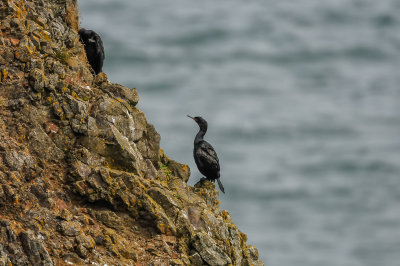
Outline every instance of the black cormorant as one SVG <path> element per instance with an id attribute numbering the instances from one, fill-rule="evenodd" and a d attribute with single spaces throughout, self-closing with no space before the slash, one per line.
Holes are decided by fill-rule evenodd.
<path id="1" fill-rule="evenodd" d="M 80 36 L 80 40 L 84 45 L 88 61 L 95 73 L 96 74 L 102 72 L 102 68 L 104 59 L 105 57 L 103 44 L 101 39 L 99 35 L 95 32 L 91 30 L 86 30 L 85 28 L 81 28 L 78 32 Z"/>
<path id="2" fill-rule="evenodd" d="M 207 180 L 213 181 L 217 180 L 220 189 L 224 194 L 224 188 L 220 180 L 220 169 L 219 160 L 217 154 L 212 146 L 206 141 L 203 138 L 206 133 L 207 129 L 207 121 L 201 117 L 192 117 L 188 115 L 189 118 L 191 118 L 199 125 L 200 129 L 196 136 L 194 140 L 194 148 L 193 153 L 195 162 L 200 172 L 205 176 Z"/>

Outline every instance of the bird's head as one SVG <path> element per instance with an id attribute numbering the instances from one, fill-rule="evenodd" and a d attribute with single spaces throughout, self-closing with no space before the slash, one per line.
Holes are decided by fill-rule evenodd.
<path id="1" fill-rule="evenodd" d="M 78 33 L 79 34 L 82 41 L 87 45 L 89 43 L 95 43 L 96 41 L 95 39 L 96 35 L 94 31 L 85 29 L 86 28 L 81 28 Z"/>
<path id="2" fill-rule="evenodd" d="M 89 31 L 84 28 L 81 28 L 78 32 L 79 36 L 80 34 L 81 39 L 83 39 L 88 38 L 89 32 Z"/>
<path id="3" fill-rule="evenodd" d="M 201 130 L 206 131 L 207 129 L 207 121 L 201 117 L 199 116 L 193 117 L 189 115 L 187 115 L 188 117 L 193 119 L 199 126 Z"/>

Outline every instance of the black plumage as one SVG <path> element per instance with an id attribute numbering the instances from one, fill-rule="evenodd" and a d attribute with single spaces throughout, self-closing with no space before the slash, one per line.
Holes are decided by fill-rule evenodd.
<path id="1" fill-rule="evenodd" d="M 103 44 L 101 39 L 99 35 L 95 32 L 91 30 L 86 30 L 85 28 L 81 28 L 78 32 L 80 36 L 80 40 L 84 45 L 87 58 L 95 74 L 102 72 L 103 63 L 105 56 Z"/>
<path id="2" fill-rule="evenodd" d="M 201 117 L 192 117 L 188 115 L 191 118 L 199 125 L 200 129 L 196 136 L 194 140 L 194 147 L 193 154 L 195 162 L 200 172 L 205 176 L 207 180 L 213 181 L 217 180 L 220 189 L 224 194 L 224 188 L 220 180 L 220 169 L 219 160 L 217 154 L 212 145 L 203 139 L 206 133 L 207 129 L 207 121 Z"/>

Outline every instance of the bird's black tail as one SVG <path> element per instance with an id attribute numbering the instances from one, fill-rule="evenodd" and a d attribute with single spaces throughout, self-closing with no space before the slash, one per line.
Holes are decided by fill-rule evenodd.
<path id="1" fill-rule="evenodd" d="M 220 190 L 224 193 L 225 193 L 224 188 L 220 180 L 220 178 L 217 178 L 217 180 Z"/>

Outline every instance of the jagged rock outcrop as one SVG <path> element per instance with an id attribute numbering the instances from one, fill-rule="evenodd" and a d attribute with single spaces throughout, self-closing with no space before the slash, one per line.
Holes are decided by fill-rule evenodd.
<path id="1" fill-rule="evenodd" d="M 257 249 L 246 244 L 246 235 L 239 231 L 226 211 L 219 211 L 218 192 L 210 181 L 192 187 L 186 184 L 190 174 L 189 167 L 168 158 L 159 147 L 160 136 L 137 107 L 138 99 L 137 91 L 108 81 L 106 74 L 92 75 L 77 33 L 79 27 L 77 5 L 74 0 L 32 0 L 28 1 L 2 0 L 0 4 L 1 31 L 0 46 L 0 265 L 62 265 L 66 264 L 135 265 L 263 265 L 258 256 Z"/>

